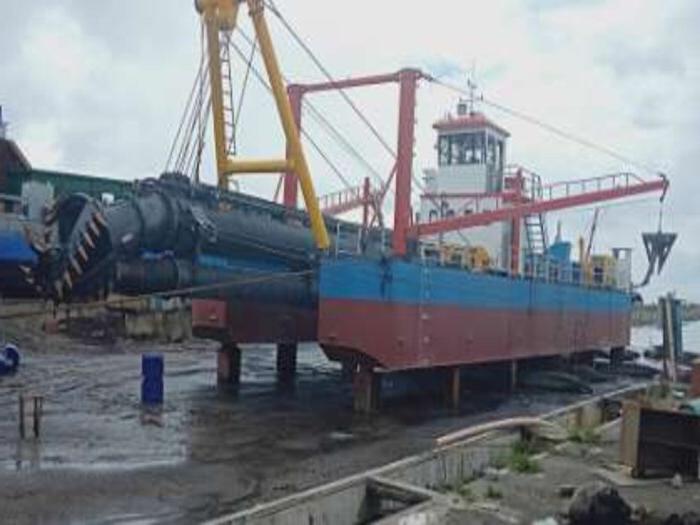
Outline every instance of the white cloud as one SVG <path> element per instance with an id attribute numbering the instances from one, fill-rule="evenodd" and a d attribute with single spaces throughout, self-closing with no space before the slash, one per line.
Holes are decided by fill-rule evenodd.
<path id="1" fill-rule="evenodd" d="M 101 65 L 107 62 L 108 55 L 98 41 L 88 40 L 78 23 L 61 6 L 54 6 L 40 13 L 26 31 L 21 52 L 21 59 L 27 73 L 30 89 L 39 91 L 43 95 L 47 96 L 51 103 L 61 106 L 72 104 L 75 98 L 84 96 L 92 85 Z"/>
<path id="2" fill-rule="evenodd" d="M 22 127 L 21 134 L 17 138 L 18 142 L 22 145 L 24 152 L 34 165 L 38 167 L 53 166 L 59 165 L 63 162 L 62 153 L 60 146 L 60 133 L 56 121 L 46 120 L 48 121 L 34 123 Z"/>

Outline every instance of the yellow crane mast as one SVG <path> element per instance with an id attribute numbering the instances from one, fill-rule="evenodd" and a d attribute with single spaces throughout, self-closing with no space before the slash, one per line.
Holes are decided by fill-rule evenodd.
<path id="1" fill-rule="evenodd" d="M 206 34 L 213 120 L 218 186 L 222 188 L 228 188 L 229 177 L 242 174 L 294 172 L 298 178 L 306 207 L 310 217 L 312 231 L 318 248 L 328 249 L 330 242 L 311 177 L 309 168 L 286 89 L 265 16 L 265 0 L 195 0 L 196 8 L 203 20 Z M 265 68 L 288 147 L 285 159 L 243 159 L 230 155 L 227 147 L 224 93 L 222 78 L 221 34 L 229 34 L 236 28 L 240 8 L 243 3 L 247 3 Z"/>

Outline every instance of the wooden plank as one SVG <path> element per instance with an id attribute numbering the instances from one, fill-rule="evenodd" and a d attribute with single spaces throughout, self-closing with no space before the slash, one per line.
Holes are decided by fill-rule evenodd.
<path id="1" fill-rule="evenodd" d="M 621 433 L 620 438 L 620 451 L 621 463 L 631 468 L 633 473 L 636 471 L 638 462 L 638 452 L 640 413 L 640 408 L 639 404 L 633 401 L 623 401 Z"/>

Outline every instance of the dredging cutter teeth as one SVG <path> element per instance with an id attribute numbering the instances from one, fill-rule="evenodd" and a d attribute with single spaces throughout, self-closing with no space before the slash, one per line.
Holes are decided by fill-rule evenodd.
<path id="1" fill-rule="evenodd" d="M 76 194 L 60 200 L 47 207 L 43 216 L 43 231 L 39 234 L 30 230 L 24 230 L 28 243 L 37 255 L 38 261 L 35 269 L 26 266 L 20 267 L 25 279 L 44 298 L 59 302 L 69 299 L 76 288 L 85 282 L 96 261 L 95 252 L 106 246 L 103 240 L 106 231 L 107 223 L 99 203 L 86 195 Z"/>

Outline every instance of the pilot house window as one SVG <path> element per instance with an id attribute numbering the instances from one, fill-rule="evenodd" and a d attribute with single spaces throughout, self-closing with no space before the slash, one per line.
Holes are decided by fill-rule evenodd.
<path id="1" fill-rule="evenodd" d="M 486 160 L 486 149 L 485 136 L 484 132 L 474 132 L 440 137 L 438 145 L 439 159 L 439 165 L 463 165 L 484 164 Z"/>

